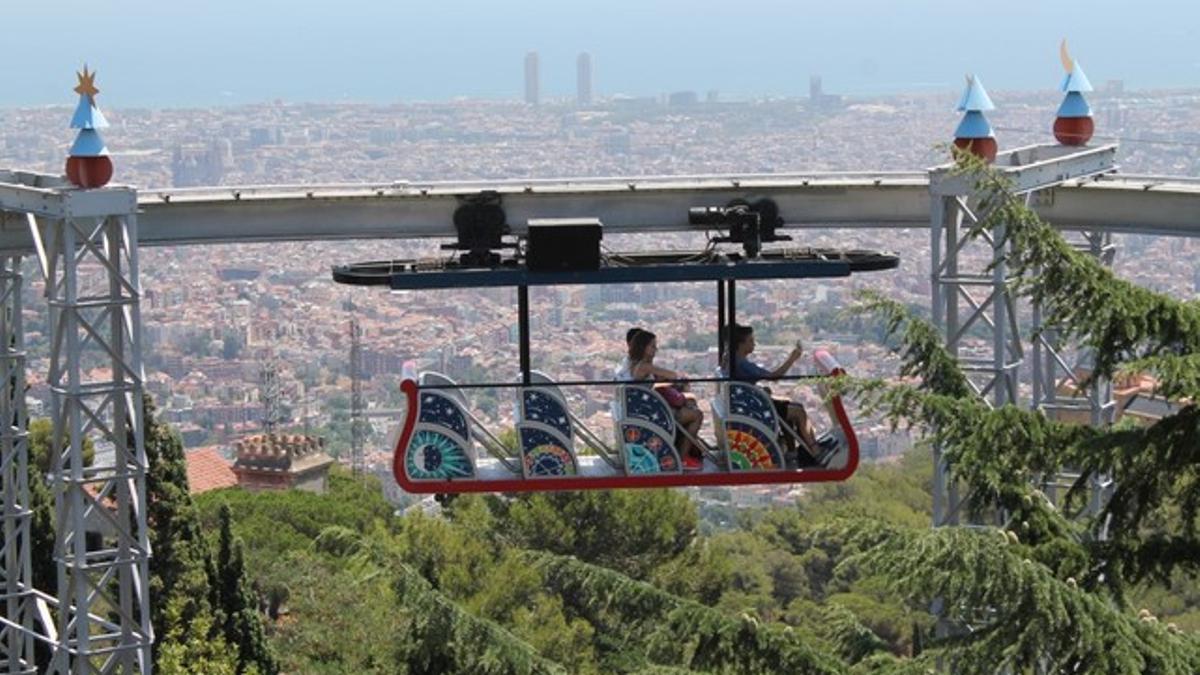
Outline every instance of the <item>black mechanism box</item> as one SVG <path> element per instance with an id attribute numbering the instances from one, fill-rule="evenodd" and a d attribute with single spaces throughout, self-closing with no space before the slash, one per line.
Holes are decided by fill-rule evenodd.
<path id="1" fill-rule="evenodd" d="M 564 218 L 560 219 L 529 219 L 526 252 L 526 266 L 529 271 L 597 270 L 600 266 L 600 241 L 602 237 L 602 223 L 596 218 Z"/>

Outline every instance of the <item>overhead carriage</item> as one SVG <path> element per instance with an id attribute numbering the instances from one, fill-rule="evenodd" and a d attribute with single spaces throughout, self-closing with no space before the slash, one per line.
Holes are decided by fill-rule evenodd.
<path id="1" fill-rule="evenodd" d="M 860 457 L 854 429 L 839 396 L 827 398 L 829 428 L 819 437 L 819 447 L 807 449 L 816 462 L 799 464 L 785 453 L 785 434 L 796 434 L 780 419 L 767 393 L 759 387 L 723 376 L 692 379 L 715 391 L 709 399 L 714 440 L 691 438 L 704 454 L 703 468 L 686 472 L 677 444 L 688 431 L 676 423 L 671 407 L 651 384 L 600 380 L 559 382 L 530 367 L 529 292 L 535 286 L 646 283 L 716 282 L 718 350 L 724 353 L 727 328 L 735 323 L 737 281 L 848 276 L 852 273 L 896 268 L 899 259 L 891 254 L 804 249 L 760 250 L 758 232 L 748 247 L 744 231 L 731 239 L 744 245 L 746 255 L 721 251 L 611 254 L 583 260 L 557 265 L 536 262 L 537 236 L 532 230 L 526 250 L 507 260 L 476 253 L 449 261 L 394 260 L 335 267 L 334 279 L 343 283 L 386 286 L 394 290 L 505 287 L 517 287 L 520 376 L 519 382 L 459 384 L 439 373 L 407 373 L 400 386 L 408 405 L 394 453 L 393 472 L 401 488 L 414 493 L 500 492 L 843 481 L 855 472 Z M 470 391 L 485 386 L 514 392 L 516 448 L 504 442 L 471 413 Z M 612 392 L 612 435 L 609 441 L 588 427 L 571 408 L 563 388 L 584 387 Z M 835 376 L 844 373 L 832 355 L 818 349 L 813 358 L 818 375 Z M 569 230 L 557 223 L 540 250 Z"/>

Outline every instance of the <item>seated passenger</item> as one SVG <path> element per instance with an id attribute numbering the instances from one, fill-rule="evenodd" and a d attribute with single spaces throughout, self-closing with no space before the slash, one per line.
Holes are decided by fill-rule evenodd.
<path id="1" fill-rule="evenodd" d="M 628 382 L 634 379 L 631 372 L 631 365 L 628 356 L 622 360 L 621 364 L 614 372 L 614 379 L 621 382 Z M 632 343 L 633 339 L 638 333 L 645 332 L 641 327 L 633 327 L 628 330 L 626 334 L 626 349 L 627 355 Z"/>
<path id="2" fill-rule="evenodd" d="M 798 339 L 795 347 L 780 366 L 771 370 L 749 360 L 748 356 L 754 351 L 756 344 L 752 327 L 735 324 L 731 327 L 729 345 L 733 356 L 730 373 L 731 379 L 757 384 L 760 380 L 771 380 L 783 377 L 803 354 L 802 344 Z M 816 464 L 815 454 L 820 452 L 813 427 L 806 411 L 802 405 L 785 399 L 772 396 L 772 400 L 779 418 L 787 423 L 801 438 L 805 446 L 800 455 L 802 463 Z M 784 433 L 783 438 L 790 452 L 797 451 L 792 434 Z"/>
<path id="3" fill-rule="evenodd" d="M 655 387 L 663 396 L 672 409 L 676 420 L 680 427 L 686 429 L 692 437 L 696 437 L 702 425 L 703 414 L 694 403 L 683 396 L 682 389 L 687 387 L 685 382 L 675 385 L 666 384 L 676 382 L 682 379 L 679 373 L 653 365 L 657 350 L 656 337 L 653 333 L 640 329 L 631 329 L 627 335 L 628 343 L 628 355 L 620 372 L 628 374 L 627 381 L 639 382 L 648 381 L 664 383 Z M 686 434 L 681 434 L 677 444 L 685 470 L 699 470 L 704 467 L 701 452 Z"/>

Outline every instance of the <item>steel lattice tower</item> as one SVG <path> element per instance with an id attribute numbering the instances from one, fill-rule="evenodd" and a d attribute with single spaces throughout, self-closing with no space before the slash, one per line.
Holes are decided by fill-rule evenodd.
<path id="1" fill-rule="evenodd" d="M 4 567 L 0 574 L 3 583 L 4 609 L 0 639 L 6 658 L 4 664 L 7 673 L 34 673 L 35 669 L 33 648 L 35 611 L 38 598 L 32 584 L 30 537 L 31 512 L 29 483 L 27 418 L 25 402 L 25 358 L 21 320 L 21 294 L 23 282 L 20 267 L 21 257 L 5 257 L 0 272 L 0 375 L 3 379 L 3 388 L 0 392 L 0 496 L 3 500 L 3 511 L 0 516 L 3 537 L 0 547 Z"/>
<path id="2" fill-rule="evenodd" d="M 365 409 L 362 385 L 362 366 L 361 327 L 356 317 L 352 314 L 349 324 L 350 348 L 351 412 L 350 420 L 351 424 L 351 462 L 354 475 L 360 475 L 364 472 L 365 420 L 364 413 Z"/>
<path id="3" fill-rule="evenodd" d="M 949 164 L 930 171 L 931 303 L 933 322 L 944 335 L 947 349 L 959 359 L 974 391 L 992 407 L 1021 403 L 1018 388 L 1020 370 L 1025 360 L 1025 343 L 1018 324 L 1018 308 L 1005 262 L 1006 240 L 1003 225 L 974 237 L 970 230 L 988 215 L 976 212 L 979 202 L 972 177 L 964 175 Z M 1116 145 L 1076 148 L 1057 146 L 1030 146 L 1002 153 L 994 168 L 1012 182 L 1012 193 L 1030 204 L 1064 183 L 1098 176 L 1115 170 Z M 959 524 L 962 499 L 939 449 L 935 448 L 934 526 Z M 1057 369 L 1047 369 L 1047 358 L 1058 355 L 1045 333 L 1038 335 L 1041 320 L 1040 309 L 1035 307 L 1032 370 L 1035 387 L 1034 406 L 1045 407 L 1048 390 L 1052 398 Z M 977 326 L 989 337 L 985 349 L 963 354 L 964 337 Z M 1099 410 L 1111 409 L 1111 402 L 1100 400 L 1100 390 L 1091 404 Z"/>
<path id="4" fill-rule="evenodd" d="M 136 191 L 120 187 L 86 191 L 61 190 L 47 195 L 48 202 L 61 201 L 61 210 L 29 216 L 50 308 L 50 372 L 51 412 L 54 424 L 52 447 L 52 480 L 57 517 L 58 607 L 52 672 L 75 673 L 150 672 L 151 629 L 147 583 L 150 552 L 145 509 L 147 460 L 144 446 L 143 389 Z M 111 449 L 111 458 L 84 465 L 84 439 L 90 437 L 98 449 Z"/>
<path id="5" fill-rule="evenodd" d="M 272 356 L 260 367 L 260 399 L 263 409 L 262 427 L 265 434 L 274 434 L 281 417 L 279 402 L 281 393 L 278 377 L 278 364 Z"/>

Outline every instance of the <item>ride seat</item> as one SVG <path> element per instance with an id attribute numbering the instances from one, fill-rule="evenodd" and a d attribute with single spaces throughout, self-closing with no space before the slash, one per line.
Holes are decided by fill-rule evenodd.
<path id="1" fill-rule="evenodd" d="M 779 444 L 781 427 L 772 401 L 765 391 L 754 385 L 742 382 L 728 382 L 718 387 L 719 394 L 713 406 L 714 418 L 719 418 L 718 441 L 730 471 L 765 470 L 780 470 L 785 468 L 784 454 Z"/>
<path id="2" fill-rule="evenodd" d="M 676 428 L 673 411 L 659 393 L 648 383 L 630 383 L 617 386 L 615 399 L 613 403 L 615 440 L 626 474 L 678 473 L 682 471 L 682 462 L 674 443 Z"/>
<path id="3" fill-rule="evenodd" d="M 405 471 L 410 480 L 442 481 L 457 478 L 473 478 L 476 474 L 476 458 L 471 419 L 460 391 L 450 390 L 420 390 L 418 394 L 418 408 L 415 427 L 406 452 Z M 419 385 L 454 385 L 454 381 L 439 373 L 427 372 L 419 376 Z"/>
<path id="4" fill-rule="evenodd" d="M 525 478 L 534 478 L 575 475 L 579 472 L 570 417 L 566 401 L 557 385 L 549 376 L 537 371 L 533 371 L 529 374 L 532 385 L 518 389 L 516 427 L 520 448 L 522 473 Z"/>

